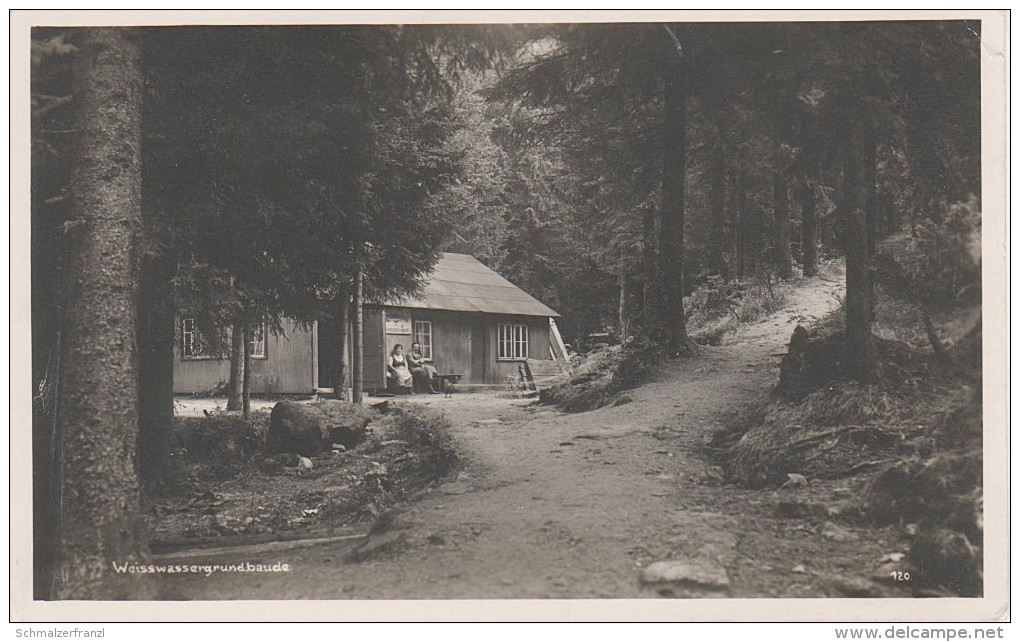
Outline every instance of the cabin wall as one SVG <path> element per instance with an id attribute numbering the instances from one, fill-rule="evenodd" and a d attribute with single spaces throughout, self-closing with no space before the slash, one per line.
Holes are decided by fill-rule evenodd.
<path id="1" fill-rule="evenodd" d="M 253 359 L 251 389 L 253 394 L 305 394 L 313 392 L 317 384 L 316 332 L 314 327 L 305 329 L 295 323 L 284 321 L 284 335 L 276 336 L 269 332 L 267 338 L 266 357 Z M 174 362 L 174 394 L 192 394 L 211 391 L 221 383 L 226 386 L 230 376 L 230 364 L 229 353 L 222 358 L 181 358 L 178 347 L 175 347 Z"/>
<path id="2" fill-rule="evenodd" d="M 497 336 L 499 323 L 527 323 L 529 336 L 529 358 L 550 360 L 548 317 L 530 317 L 389 307 L 384 310 L 385 348 L 383 363 L 397 343 L 401 344 L 406 353 L 414 341 L 414 323 L 418 321 L 432 322 L 433 364 L 441 374 L 462 374 L 462 383 L 487 384 L 503 384 L 507 377 L 518 373 L 519 360 L 497 360 Z M 409 323 L 396 323 L 395 319 L 405 320 Z M 366 370 L 366 388 L 370 387 Z M 366 358 L 366 367 L 371 367 Z"/>
<path id="3" fill-rule="evenodd" d="M 497 358 L 498 325 L 502 323 L 526 323 L 528 327 L 528 358 L 539 360 L 549 360 L 549 334 L 548 317 L 519 317 L 496 315 L 486 315 L 485 323 L 487 335 L 486 356 L 486 369 L 484 375 L 484 383 L 505 383 L 508 376 L 518 375 L 520 360 L 501 360 Z"/>

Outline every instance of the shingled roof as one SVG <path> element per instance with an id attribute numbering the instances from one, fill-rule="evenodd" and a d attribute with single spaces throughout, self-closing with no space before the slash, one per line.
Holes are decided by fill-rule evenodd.
<path id="1" fill-rule="evenodd" d="M 534 316 L 544 316 L 559 317 L 560 315 L 495 272 L 470 255 L 444 252 L 423 290 L 415 296 L 389 302 L 388 305 L 412 308 Z"/>

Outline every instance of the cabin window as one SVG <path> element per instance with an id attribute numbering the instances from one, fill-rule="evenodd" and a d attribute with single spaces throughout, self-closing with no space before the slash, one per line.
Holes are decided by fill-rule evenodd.
<path id="1" fill-rule="evenodd" d="M 426 360 L 432 360 L 433 355 L 432 350 L 432 323 L 429 321 L 415 321 L 414 326 L 414 341 L 420 345 L 422 357 Z"/>
<path id="2" fill-rule="evenodd" d="M 207 346 L 199 331 L 196 318 L 182 318 L 181 351 L 182 357 L 195 359 L 200 358 L 208 358 L 211 356 L 208 352 Z"/>
<path id="3" fill-rule="evenodd" d="M 267 358 L 266 347 L 266 325 L 263 323 L 253 329 L 251 341 L 249 340 L 251 357 L 254 359 L 263 359 Z"/>
<path id="4" fill-rule="evenodd" d="M 524 324 L 500 324 L 498 327 L 498 337 L 497 346 L 498 348 L 497 359 L 526 359 L 528 356 L 528 327 Z"/>

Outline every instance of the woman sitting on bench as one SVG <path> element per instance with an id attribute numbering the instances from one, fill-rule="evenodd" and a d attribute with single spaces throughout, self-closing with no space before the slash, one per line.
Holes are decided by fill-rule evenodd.
<path id="1" fill-rule="evenodd" d="M 427 389 L 430 394 L 439 394 L 439 390 L 438 371 L 431 365 L 425 362 L 424 357 L 417 342 L 412 344 L 411 349 L 407 356 L 408 366 L 414 380 L 417 385 L 415 390 L 422 391 Z"/>
<path id="2" fill-rule="evenodd" d="M 404 394 L 410 394 L 413 383 L 413 378 L 407 363 L 407 359 L 402 352 L 402 344 L 396 344 L 387 362 L 387 375 L 397 388 Z"/>

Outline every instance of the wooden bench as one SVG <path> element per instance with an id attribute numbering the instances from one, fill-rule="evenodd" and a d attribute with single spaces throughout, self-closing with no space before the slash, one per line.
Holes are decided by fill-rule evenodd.
<path id="1" fill-rule="evenodd" d="M 439 380 L 441 389 L 447 381 L 452 384 L 457 384 L 464 375 L 456 373 L 449 373 L 447 374 L 438 374 L 437 377 Z"/>

